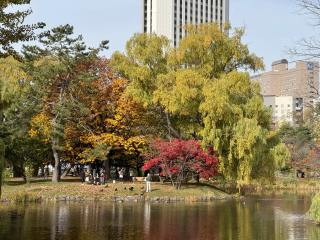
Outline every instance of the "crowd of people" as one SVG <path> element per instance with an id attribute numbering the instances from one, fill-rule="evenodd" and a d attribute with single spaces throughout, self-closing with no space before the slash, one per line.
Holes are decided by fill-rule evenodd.
<path id="1" fill-rule="evenodd" d="M 99 169 L 93 169 L 89 172 L 87 168 L 81 167 L 83 168 L 78 168 L 75 166 L 70 169 L 70 173 L 74 176 L 80 176 L 82 185 L 84 185 L 86 181 L 87 182 L 88 182 L 92 185 L 98 185 L 105 184 L 106 177 L 105 173 L 105 169 L 103 167 Z M 40 179 L 45 178 L 43 179 L 48 179 L 49 175 L 49 169 L 46 165 L 45 167 L 39 167 L 38 172 L 38 178 Z M 124 179 L 127 175 L 126 169 L 122 168 L 117 168 L 116 171 L 116 177 L 119 181 L 119 182 L 123 183 Z M 152 179 L 149 173 L 148 173 L 145 179 L 147 186 L 146 192 L 152 191 L 151 190 L 151 181 Z M 133 170 L 131 168 L 128 173 L 129 175 L 129 181 L 134 182 L 136 178 L 135 179 L 135 174 Z M 116 180 L 113 181 L 116 182 Z"/>

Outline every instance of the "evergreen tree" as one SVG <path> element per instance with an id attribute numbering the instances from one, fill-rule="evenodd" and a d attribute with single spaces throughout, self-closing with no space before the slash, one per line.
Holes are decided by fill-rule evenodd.
<path id="1" fill-rule="evenodd" d="M 34 24 L 30 25 L 26 24 L 23 24 L 26 17 L 32 13 L 31 9 L 24 11 L 18 11 L 13 13 L 6 11 L 8 6 L 29 4 L 31 0 L 2 0 L 0 3 L 0 49 L 1 47 L 0 54 L 0 58 L 9 56 L 13 56 L 16 58 L 20 58 L 19 54 L 12 46 L 13 43 L 29 41 L 34 40 L 38 37 L 33 30 L 45 28 L 45 24 L 41 22 Z M 44 34 L 40 34 L 40 36 Z"/>

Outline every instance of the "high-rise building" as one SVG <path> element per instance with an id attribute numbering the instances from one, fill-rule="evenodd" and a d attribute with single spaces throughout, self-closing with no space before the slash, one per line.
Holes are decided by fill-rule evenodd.
<path id="1" fill-rule="evenodd" d="M 288 62 L 285 58 L 281 60 L 272 63 L 272 71 L 253 76 L 251 77 L 251 81 L 259 83 L 261 88 L 261 93 L 263 96 L 272 95 L 277 97 L 290 96 L 294 97 L 303 98 L 303 104 L 306 109 L 313 106 L 315 101 L 319 96 L 319 63 L 310 61 L 300 61 L 296 62 L 296 67 L 288 70 Z"/>
<path id="2" fill-rule="evenodd" d="M 154 32 L 159 35 L 163 35 L 172 41 L 172 46 L 177 46 L 180 39 L 184 37 L 184 31 L 183 27 L 186 23 L 199 24 L 207 22 L 217 22 L 221 24 L 229 20 L 229 0 L 142 0 L 143 4 L 143 32 L 148 33 Z"/>

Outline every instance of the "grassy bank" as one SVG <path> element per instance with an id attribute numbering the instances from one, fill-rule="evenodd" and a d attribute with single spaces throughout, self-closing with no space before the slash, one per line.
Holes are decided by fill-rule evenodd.
<path id="1" fill-rule="evenodd" d="M 68 177 L 57 183 L 53 183 L 49 180 L 41 180 L 35 179 L 29 184 L 25 184 L 19 179 L 10 178 L 3 187 L 2 197 L 2 201 L 18 202 L 23 201 L 35 201 L 40 200 L 51 201 L 55 201 L 59 198 L 64 197 L 79 198 L 89 200 L 109 200 L 117 198 L 121 198 L 132 197 L 141 200 L 145 198 L 178 198 L 183 199 L 186 201 L 195 201 L 200 198 L 198 197 L 210 199 L 220 199 L 233 197 L 233 196 L 207 184 L 195 183 L 190 183 L 183 185 L 181 190 L 175 190 L 170 183 L 152 182 L 152 191 L 148 193 L 145 192 L 145 183 L 134 183 L 126 181 L 123 184 L 118 182 L 114 184 L 108 181 L 105 185 L 93 186 L 87 183 L 82 185 L 79 178 L 75 177 Z M 129 190 L 130 187 L 134 187 L 132 191 Z"/>
<path id="2" fill-rule="evenodd" d="M 57 201 L 59 198 L 66 197 L 74 199 L 99 200 L 110 200 L 118 198 L 124 198 L 131 197 L 139 200 L 159 198 L 179 198 L 188 201 L 196 201 L 200 199 L 219 199 L 230 198 L 236 196 L 226 193 L 238 193 L 235 189 L 235 185 L 222 184 L 216 181 L 211 181 L 203 183 L 189 183 L 182 185 L 182 190 L 175 190 L 169 182 L 164 183 L 156 182 L 152 182 L 152 192 L 148 193 L 144 192 L 146 187 L 144 183 L 134 183 L 127 181 L 123 183 L 118 183 L 107 182 L 106 185 L 93 186 L 88 183 L 82 185 L 78 177 L 68 177 L 63 179 L 58 183 L 52 183 L 50 179 L 46 180 L 34 178 L 30 184 L 26 184 L 19 178 L 9 178 L 3 187 L 1 200 L 6 202 L 37 201 Z M 249 185 L 243 186 L 242 191 L 246 195 L 253 193 L 264 191 L 274 191 L 281 192 L 281 190 L 287 190 L 316 192 L 320 190 L 320 179 L 314 178 L 310 179 L 294 178 L 277 178 L 273 184 L 254 183 Z M 132 191 L 129 190 L 130 187 L 134 187 Z"/>
<path id="3" fill-rule="evenodd" d="M 251 184 L 243 185 L 241 189 L 241 195 L 246 195 L 257 192 L 270 191 L 277 191 L 277 192 L 289 190 L 290 191 L 316 192 L 320 190 L 320 178 L 303 178 L 281 177 L 277 177 L 273 183 L 274 184 L 270 184 L 266 182 L 252 182 Z M 223 181 L 217 180 L 213 180 L 215 181 L 210 181 L 210 184 L 229 193 L 233 193 L 237 192 L 236 183 L 228 183 Z"/>

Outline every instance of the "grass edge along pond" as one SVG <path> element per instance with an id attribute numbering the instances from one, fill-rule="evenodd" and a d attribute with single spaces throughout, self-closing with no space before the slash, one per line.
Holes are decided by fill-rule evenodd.
<path id="1" fill-rule="evenodd" d="M 211 185 L 203 183 L 189 183 L 183 184 L 181 190 L 175 190 L 169 182 L 165 183 L 153 182 L 151 186 L 152 191 L 148 193 L 145 192 L 146 184 L 144 183 L 138 183 L 126 182 L 122 183 L 118 182 L 114 184 L 112 182 L 108 182 L 104 185 L 92 185 L 87 183 L 83 186 L 80 181 L 62 181 L 58 183 L 53 183 L 50 181 L 37 181 L 27 184 L 23 184 L 11 180 L 3 186 L 1 200 L 3 202 L 20 202 L 43 201 L 88 201 L 103 200 L 107 201 L 114 200 L 132 200 L 136 201 L 153 200 L 162 200 L 166 201 L 170 200 L 183 201 L 205 201 L 212 200 L 234 198 L 238 196 L 229 194 Z"/>

